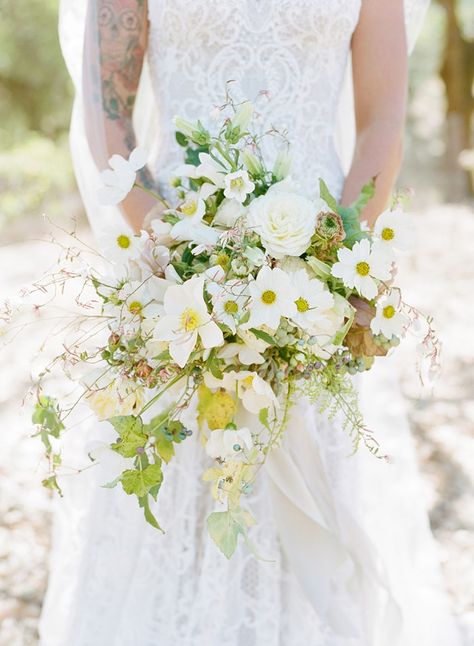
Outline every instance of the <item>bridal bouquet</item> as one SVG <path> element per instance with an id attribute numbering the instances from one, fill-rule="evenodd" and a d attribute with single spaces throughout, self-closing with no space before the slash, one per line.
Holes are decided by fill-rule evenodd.
<path id="1" fill-rule="evenodd" d="M 208 467 L 202 474 L 219 506 L 208 518 L 209 534 L 227 557 L 233 554 L 240 534 L 246 541 L 248 529 L 255 521 L 243 503 L 269 453 L 282 444 L 291 405 L 304 396 L 329 416 L 336 415 L 352 438 L 355 450 L 362 441 L 375 455 L 379 453 L 377 443 L 360 416 L 352 376 L 371 367 L 376 356 L 383 356 L 400 341 L 409 325 L 421 321 L 421 315 L 402 301 L 400 290 L 392 286 L 395 254 L 409 245 L 412 235 L 410 223 L 397 201 L 379 217 L 373 231 L 362 227 L 358 217 L 375 190 L 373 182 L 364 188 L 357 202 L 347 209 L 340 206 L 321 179 L 312 199 L 303 193 L 289 174 L 290 157 L 283 151 L 269 167 L 262 151 L 262 137 L 251 133 L 253 106 L 245 101 L 217 126 L 215 135 L 202 125 L 175 118 L 177 144 L 182 147 L 185 161 L 171 181 L 177 196 L 172 206 L 156 195 L 162 211 L 139 236 L 122 227 L 115 230 L 105 254 L 109 269 L 101 273 L 87 266 L 83 271 L 86 281 L 92 285 L 100 305 L 96 317 L 103 330 L 83 345 L 70 345 L 62 357 L 66 373 L 80 383 L 81 397 L 99 419 L 109 421 L 116 433 L 115 440 L 106 447 L 126 460 L 126 466 L 108 486 L 121 486 L 127 494 L 135 495 L 149 522 L 160 529 L 150 503 L 157 498 L 169 462 L 194 433 L 208 457 Z M 45 444 L 51 470 L 45 484 L 56 489 L 62 460 L 53 446 L 64 428 L 64 411 L 55 399 L 40 394 L 33 419 Z M 119 203 L 137 183 L 137 172 L 146 161 L 138 148 L 126 159 L 115 155 L 103 175 L 104 185 L 99 196 L 102 203 Z M 438 350 L 429 321 L 424 340 L 435 364 Z"/>

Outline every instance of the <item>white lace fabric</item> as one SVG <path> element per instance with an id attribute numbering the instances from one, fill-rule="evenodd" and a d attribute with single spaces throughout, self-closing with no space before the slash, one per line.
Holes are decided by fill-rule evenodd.
<path id="1" fill-rule="evenodd" d="M 314 505 L 323 541 L 330 535 L 348 554 L 324 594 L 329 597 L 328 613 L 319 612 L 303 590 L 323 583 L 324 550 L 318 540 L 288 556 L 282 548 L 284 519 L 274 512 L 288 502 L 288 492 L 278 486 L 278 460 L 262 475 L 247 503 L 258 522 L 251 535 L 263 560 L 257 560 L 242 544 L 229 562 L 208 538 L 205 520 L 214 507 L 208 485 L 200 480 L 203 471 L 209 463 L 196 436 L 186 439 L 177 449 L 177 458 L 167 467 L 155 514 L 166 531 L 164 536 L 146 524 L 135 502 L 119 489 L 103 489 L 98 486 L 117 474 L 105 464 L 65 482 L 65 498 L 58 502 L 50 582 L 41 623 L 41 646 L 389 646 L 391 636 L 377 637 L 380 610 L 372 582 L 366 590 L 359 574 L 371 569 L 378 553 L 385 556 L 382 538 L 373 549 L 364 530 L 364 518 L 377 519 L 377 505 L 366 492 L 391 480 L 360 458 L 347 458 L 351 446 L 337 423 L 330 424 L 305 403 L 296 407 L 287 434 L 301 439 L 306 448 L 279 454 L 294 461 L 286 466 L 304 465 L 301 485 Z M 148 61 L 158 114 L 158 134 L 153 146 L 155 172 L 166 192 L 169 176 L 182 161 L 171 122 L 173 115 L 210 120 L 211 107 L 222 103 L 226 81 L 234 80 L 230 88 L 235 99 L 255 99 L 263 128 L 285 129 L 292 144 L 293 170 L 310 194 L 316 191 L 318 177 L 323 177 L 338 196 L 344 179 L 333 138 L 339 96 L 349 55 L 351 37 L 358 20 L 361 0 L 149 0 L 150 30 Z M 71 435 L 65 459 L 77 463 L 89 438 L 109 433 L 107 425 L 85 427 Z M 406 626 L 401 646 L 457 644 L 449 629 L 439 632 L 439 642 L 419 640 L 427 633 L 414 628 L 420 616 Z M 423 544 L 431 545 L 428 533 L 406 514 L 403 521 Z M 311 572 L 317 572 L 311 582 L 296 574 L 294 557 Z M 383 491 L 384 503 L 397 517 L 399 498 Z M 386 585 L 402 561 L 391 552 Z M 403 566 L 408 588 L 419 584 L 412 567 Z M 403 413 L 391 421 L 403 427 Z M 409 544 L 399 546 L 404 555 L 409 552 Z M 406 448 L 407 438 L 400 434 L 400 442 Z M 426 619 L 432 606 L 422 609 Z M 303 522 L 304 508 L 297 521 Z M 276 152 L 270 143 L 268 154 Z M 304 531 L 296 540 L 305 540 Z M 389 589 L 381 585 L 381 595 Z"/>

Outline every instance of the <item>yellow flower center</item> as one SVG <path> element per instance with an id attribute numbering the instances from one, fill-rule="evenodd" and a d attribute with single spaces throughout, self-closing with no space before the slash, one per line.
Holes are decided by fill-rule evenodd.
<path id="1" fill-rule="evenodd" d="M 254 376 L 252 375 L 250 375 L 246 377 L 240 382 L 242 387 L 247 388 L 251 388 L 253 383 Z"/>
<path id="2" fill-rule="evenodd" d="M 360 261 L 362 262 L 357 263 L 356 268 L 357 273 L 362 276 L 366 276 L 368 275 L 370 271 L 370 267 L 368 263 L 364 261 Z"/>
<path id="3" fill-rule="evenodd" d="M 387 227 L 382 230 L 381 236 L 383 240 L 388 241 L 392 240 L 395 236 L 394 230 L 391 228 Z"/>
<path id="4" fill-rule="evenodd" d="M 130 247 L 131 243 L 130 237 L 124 234 L 122 234 L 117 237 L 116 241 L 118 246 L 122 249 L 127 249 Z"/>
<path id="5" fill-rule="evenodd" d="M 229 264 L 229 255 L 228 257 L 226 253 L 221 253 L 217 256 L 216 263 L 223 268 L 226 268 Z"/>
<path id="6" fill-rule="evenodd" d="M 181 329 L 186 332 L 190 332 L 195 330 L 199 326 L 201 322 L 201 318 L 198 312 L 190 308 L 186 308 L 182 313 L 180 317 L 180 321 Z"/>
<path id="7" fill-rule="evenodd" d="M 244 182 L 242 178 L 240 177 L 236 178 L 235 178 L 230 181 L 230 185 L 233 190 L 239 190 L 243 188 L 244 184 Z"/>
<path id="8" fill-rule="evenodd" d="M 261 296 L 261 300 L 264 304 L 269 305 L 273 304 L 276 300 L 276 293 L 271 290 L 267 290 L 263 292 Z"/>
<path id="9" fill-rule="evenodd" d="M 299 297 L 295 302 L 298 312 L 303 313 L 308 311 L 309 309 L 309 305 L 307 300 L 302 297 Z"/>
<path id="10" fill-rule="evenodd" d="M 383 316 L 388 319 L 392 318 L 395 314 L 396 313 L 395 308 L 391 305 L 387 305 L 387 306 L 383 308 Z"/>
<path id="11" fill-rule="evenodd" d="M 189 201 L 184 203 L 181 207 L 181 211 L 187 216 L 191 216 L 195 214 L 197 210 L 197 201 Z"/>
<path id="12" fill-rule="evenodd" d="M 138 301 L 133 301 L 127 306 L 131 314 L 137 315 L 141 314 L 143 308 L 142 304 Z"/>
<path id="13" fill-rule="evenodd" d="M 234 314 L 238 312 L 238 306 L 236 302 L 231 300 L 230 300 L 225 303 L 224 308 L 225 312 L 229 314 Z"/>

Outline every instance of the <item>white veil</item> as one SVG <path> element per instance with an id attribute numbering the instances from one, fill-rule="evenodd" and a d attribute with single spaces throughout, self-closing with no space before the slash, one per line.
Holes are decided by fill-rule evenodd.
<path id="1" fill-rule="evenodd" d="M 99 205 L 96 196 L 100 181 L 99 173 L 105 166 L 106 159 L 116 151 L 108 150 L 103 130 L 100 94 L 100 78 L 94 78 L 95 73 L 89 59 L 94 55 L 96 34 L 89 34 L 85 39 L 86 12 L 96 10 L 98 0 L 60 0 L 59 36 L 63 55 L 75 88 L 75 96 L 70 133 L 71 151 L 77 182 L 92 229 L 99 239 L 109 228 L 123 223 L 123 218 L 119 207 L 103 207 Z M 133 120 L 138 143 L 150 151 L 155 140 L 154 101 L 148 68 L 145 60 L 135 106 Z M 355 134 L 351 71 L 349 63 L 340 103 L 338 121 L 335 135 L 338 149 L 344 169 L 348 169 L 352 156 Z M 421 27 L 430 0 L 405 0 L 405 12 L 409 50 L 412 51 Z M 90 101 L 95 96 L 95 102 Z"/>

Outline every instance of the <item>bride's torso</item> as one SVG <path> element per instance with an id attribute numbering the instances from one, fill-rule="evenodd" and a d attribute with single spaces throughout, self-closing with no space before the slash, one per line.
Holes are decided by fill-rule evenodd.
<path id="1" fill-rule="evenodd" d="M 336 193 L 340 192 L 343 180 L 341 165 L 334 145 L 334 130 L 339 98 L 353 33 L 358 20 L 362 0 L 149 0 L 150 33 L 149 38 L 149 62 L 158 111 L 159 130 L 156 161 L 157 175 L 164 183 L 181 160 L 181 153 L 175 142 L 172 121 L 174 114 L 208 121 L 213 107 L 223 104 L 227 81 L 233 81 L 230 87 L 234 100 L 249 99 L 255 101 L 264 128 L 273 126 L 288 133 L 293 161 L 293 174 L 304 179 L 303 183 L 310 191 L 317 183 L 318 177 L 322 176 Z M 270 144 L 268 153 L 272 155 L 274 146 Z"/>

